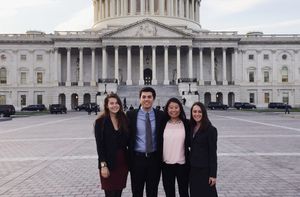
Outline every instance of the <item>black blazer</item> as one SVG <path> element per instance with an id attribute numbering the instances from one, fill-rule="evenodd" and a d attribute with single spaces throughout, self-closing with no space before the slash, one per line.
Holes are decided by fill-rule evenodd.
<path id="1" fill-rule="evenodd" d="M 185 158 L 186 162 L 184 163 L 189 164 L 189 154 L 190 150 L 189 152 L 190 142 L 190 129 L 189 122 L 186 118 L 184 121 L 183 119 L 183 122 L 185 130 Z M 168 121 L 169 120 L 164 120 L 161 128 L 163 130 L 159 133 L 161 133 L 159 142 L 161 143 L 161 155 L 163 159 L 163 136 L 166 125 Z"/>
<path id="2" fill-rule="evenodd" d="M 100 170 L 100 164 L 101 162 L 105 162 L 107 163 L 107 167 L 111 170 L 113 170 L 116 164 L 116 157 L 117 151 L 121 145 L 121 147 L 125 149 L 124 150 L 127 156 L 127 152 L 128 138 L 128 132 L 124 131 L 118 131 L 118 133 L 115 132 L 114 129 L 111 119 L 107 117 L 106 117 L 96 120 L 94 127 L 95 131 L 95 136 L 97 148 L 98 158 L 98 167 Z M 118 135 L 121 135 L 120 138 L 118 141 Z"/>
<path id="3" fill-rule="evenodd" d="M 137 117 L 139 109 L 135 109 L 131 111 L 128 111 L 126 115 L 129 122 L 129 129 L 130 133 L 129 138 L 129 153 L 132 159 L 134 152 L 134 150 L 136 141 L 137 125 Z M 163 118 L 163 112 L 159 110 L 153 109 L 155 114 L 156 135 L 158 140 L 160 135 L 162 122 Z M 158 141 L 157 142 L 157 151 L 161 152 L 161 143 Z"/>
<path id="4" fill-rule="evenodd" d="M 191 131 L 191 144 L 190 163 L 193 168 L 194 167 L 209 168 L 209 176 L 211 177 L 215 177 L 216 179 L 217 173 L 217 130 L 214 126 L 210 125 L 208 128 L 203 131 L 200 131 L 196 132 L 195 136 L 193 137 Z"/>

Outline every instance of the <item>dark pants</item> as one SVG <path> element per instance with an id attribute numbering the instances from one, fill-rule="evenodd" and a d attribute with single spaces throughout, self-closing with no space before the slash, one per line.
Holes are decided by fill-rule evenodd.
<path id="1" fill-rule="evenodd" d="M 105 197 L 121 197 L 122 191 L 122 190 L 109 191 L 105 190 Z"/>
<path id="2" fill-rule="evenodd" d="M 131 174 L 131 182 L 133 197 L 143 197 L 144 184 L 145 185 L 146 183 L 146 196 L 149 197 L 157 197 L 159 180 L 160 180 L 160 172 L 161 170 L 159 158 L 159 154 L 158 153 L 154 153 L 147 157 L 143 155 L 134 154 L 130 172 Z"/>
<path id="3" fill-rule="evenodd" d="M 193 197 L 216 197 L 218 196 L 216 188 L 216 186 L 212 186 L 212 188 L 209 184 L 209 168 L 205 168 L 191 167 L 190 174 L 190 196 Z"/>
<path id="4" fill-rule="evenodd" d="M 169 164 L 163 163 L 162 172 L 162 176 L 163 184 L 166 196 L 167 197 L 175 197 L 175 179 L 177 179 L 179 193 L 181 197 L 187 197 L 189 196 L 188 191 L 188 182 L 189 170 L 187 165 L 185 164 L 182 165 L 178 164 Z"/>

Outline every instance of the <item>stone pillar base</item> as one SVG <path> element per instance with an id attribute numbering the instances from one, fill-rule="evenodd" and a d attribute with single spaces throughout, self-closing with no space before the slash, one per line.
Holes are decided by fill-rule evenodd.
<path id="1" fill-rule="evenodd" d="M 228 85 L 228 81 L 227 80 L 223 80 L 223 85 Z"/>
<path id="2" fill-rule="evenodd" d="M 169 85 L 170 84 L 169 80 L 164 80 L 163 84 L 165 85 Z"/>
<path id="3" fill-rule="evenodd" d="M 200 85 L 204 85 L 204 81 L 203 80 L 199 80 L 198 84 Z"/>
<path id="4" fill-rule="evenodd" d="M 132 85 L 132 80 L 127 80 L 126 83 L 126 85 Z"/>
<path id="5" fill-rule="evenodd" d="M 71 82 L 69 81 L 67 81 L 66 84 L 66 86 L 71 86 Z"/>
<path id="6" fill-rule="evenodd" d="M 151 83 L 153 84 L 151 85 L 157 85 L 158 83 L 156 79 L 153 79 Z"/>
<path id="7" fill-rule="evenodd" d="M 216 81 L 214 79 L 212 82 L 211 80 L 211 85 L 216 85 Z"/>
<path id="8" fill-rule="evenodd" d="M 78 86 L 83 86 L 84 85 L 83 81 L 79 81 L 78 84 Z"/>
<path id="9" fill-rule="evenodd" d="M 139 79 L 141 80 L 139 80 L 139 85 L 144 85 L 144 80 Z"/>
<path id="10" fill-rule="evenodd" d="M 58 81 L 54 81 L 53 84 L 53 86 L 59 86 L 59 85 Z"/>
<path id="11" fill-rule="evenodd" d="M 91 81 L 90 84 L 92 86 L 96 86 L 96 81 Z"/>

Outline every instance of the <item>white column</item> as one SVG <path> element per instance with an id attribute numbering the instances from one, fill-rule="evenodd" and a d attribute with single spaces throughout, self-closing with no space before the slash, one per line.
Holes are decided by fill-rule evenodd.
<path id="1" fill-rule="evenodd" d="M 272 51 L 272 81 L 273 85 L 276 85 L 278 81 L 278 70 L 276 62 L 276 50 L 272 50 L 271 53 Z"/>
<path id="2" fill-rule="evenodd" d="M 184 1 L 186 2 L 186 8 L 185 6 L 186 10 L 185 9 L 186 12 L 186 18 L 189 18 L 189 0 Z"/>
<path id="3" fill-rule="evenodd" d="M 193 78 L 193 57 L 192 59 L 193 51 L 193 47 L 191 46 L 189 46 L 188 63 L 189 64 L 188 71 L 188 76 L 190 79 Z"/>
<path id="4" fill-rule="evenodd" d="M 94 25 L 98 20 L 98 10 L 99 12 L 98 8 L 99 10 L 98 5 L 98 0 L 93 0 L 94 12 Z"/>
<path id="5" fill-rule="evenodd" d="M 214 59 L 215 57 L 214 52 L 215 48 L 211 48 L 211 85 L 216 85 L 215 74 L 215 63 Z"/>
<path id="6" fill-rule="evenodd" d="M 115 75 L 114 73 L 115 77 L 114 78 L 118 80 L 118 85 L 120 83 L 119 80 L 119 47 L 117 46 L 115 46 Z"/>
<path id="7" fill-rule="evenodd" d="M 176 83 L 178 83 L 178 79 L 182 78 L 181 77 L 181 59 L 180 46 L 177 46 L 177 78 Z"/>
<path id="8" fill-rule="evenodd" d="M 175 0 L 175 2 L 174 9 L 175 7 L 174 12 L 174 16 L 177 17 L 178 15 L 178 8 L 179 10 L 178 2 L 179 1 Z"/>
<path id="9" fill-rule="evenodd" d="M 136 13 L 136 1 L 135 0 L 131 0 L 130 3 L 130 15 L 135 15 Z"/>
<path id="10" fill-rule="evenodd" d="M 164 85 L 169 85 L 169 81 L 168 72 L 169 72 L 168 67 L 168 46 L 164 46 Z"/>
<path id="11" fill-rule="evenodd" d="M 192 6 L 191 16 L 192 20 L 195 20 L 195 0 L 192 0 L 192 3 L 191 8 Z"/>
<path id="12" fill-rule="evenodd" d="M 108 0 L 103 1 L 105 2 L 105 18 L 109 17 L 108 16 L 109 11 L 108 8 Z"/>
<path id="13" fill-rule="evenodd" d="M 128 85 L 132 85 L 131 72 L 132 72 L 131 69 L 132 71 L 131 66 L 131 46 L 127 46 L 127 79 L 126 84 Z"/>
<path id="14" fill-rule="evenodd" d="M 83 86 L 83 48 L 79 48 L 79 77 L 78 86 Z"/>
<path id="15" fill-rule="evenodd" d="M 91 61 L 91 86 L 96 86 L 95 75 L 95 48 L 92 48 L 91 50 L 92 54 Z"/>
<path id="16" fill-rule="evenodd" d="M 102 79 L 107 79 L 107 55 L 106 46 L 103 46 L 102 51 Z"/>
<path id="17" fill-rule="evenodd" d="M 201 12 L 200 14 L 200 12 L 201 8 L 200 10 L 201 6 L 201 1 L 199 1 L 199 7 L 197 4 L 198 11 L 198 15 L 197 13 L 198 19 L 199 24 L 201 19 L 200 17 Z"/>
<path id="18" fill-rule="evenodd" d="M 165 15 L 164 10 L 165 0 L 159 0 L 159 15 Z"/>
<path id="19" fill-rule="evenodd" d="M 255 82 L 260 83 L 262 82 L 262 68 L 261 70 L 262 66 L 262 60 L 261 53 L 262 55 L 261 51 L 257 51 L 257 81 Z"/>
<path id="20" fill-rule="evenodd" d="M 199 48 L 199 62 L 200 66 L 199 64 L 200 68 L 200 74 L 199 85 L 204 85 L 204 81 L 203 66 L 203 49 L 201 48 Z"/>
<path id="21" fill-rule="evenodd" d="M 228 85 L 227 77 L 226 73 L 227 71 L 226 56 L 226 48 L 221 49 L 223 50 L 223 85 Z"/>
<path id="22" fill-rule="evenodd" d="M 114 17 L 115 15 L 115 0 L 110 0 L 110 17 Z"/>
<path id="23" fill-rule="evenodd" d="M 200 15 L 199 10 L 199 6 L 198 2 L 199 1 L 195 2 L 196 9 L 196 13 L 195 20 L 198 22 L 200 22 L 199 19 L 200 18 L 199 13 Z"/>
<path id="24" fill-rule="evenodd" d="M 54 72 L 53 70 L 54 74 L 54 85 L 57 86 L 58 84 L 58 48 L 54 48 Z"/>
<path id="25" fill-rule="evenodd" d="M 299 69 L 298 64 L 300 60 L 299 57 L 299 50 L 295 50 L 294 63 L 294 71 L 293 71 L 295 75 L 294 76 L 294 80 L 296 84 L 299 84 Z"/>
<path id="26" fill-rule="evenodd" d="M 179 16 L 183 18 L 184 16 L 184 1 L 186 0 L 180 0 L 179 5 Z"/>
<path id="27" fill-rule="evenodd" d="M 66 86 L 71 86 L 71 48 L 67 48 L 67 75 Z"/>
<path id="28" fill-rule="evenodd" d="M 116 9 L 115 16 L 120 16 L 120 1 L 118 0 L 116 0 L 115 7 Z"/>
<path id="29" fill-rule="evenodd" d="M 170 0 L 169 3 L 169 10 L 170 8 L 169 16 L 174 16 L 174 0 Z"/>
<path id="30" fill-rule="evenodd" d="M 125 14 L 124 15 L 125 11 L 125 5 L 124 0 L 120 0 L 121 5 L 119 6 L 121 6 L 120 10 L 121 8 L 120 12 L 121 10 L 121 16 L 124 16 Z"/>
<path id="31" fill-rule="evenodd" d="M 143 57 L 143 48 L 145 47 L 141 46 L 139 47 L 140 51 L 139 49 L 140 61 L 140 72 L 139 85 L 144 85 L 144 75 L 143 71 L 144 72 Z"/>
<path id="32" fill-rule="evenodd" d="M 99 0 L 99 18 L 101 21 L 104 17 L 103 6 L 104 8 L 102 0 Z"/>
<path id="33" fill-rule="evenodd" d="M 150 14 L 153 15 L 155 14 L 154 9 L 154 0 L 150 0 Z"/>
<path id="34" fill-rule="evenodd" d="M 234 72 L 233 75 L 234 84 L 237 85 L 241 82 L 239 81 L 238 76 L 238 48 L 235 48 L 234 51 L 234 69 L 232 69 L 232 72 Z"/>
<path id="35" fill-rule="evenodd" d="M 157 85 L 156 72 L 156 46 L 152 46 L 152 68 L 153 74 L 152 81 L 152 85 Z"/>
<path id="36" fill-rule="evenodd" d="M 140 0 L 140 5 L 141 15 L 145 15 L 145 0 Z"/>

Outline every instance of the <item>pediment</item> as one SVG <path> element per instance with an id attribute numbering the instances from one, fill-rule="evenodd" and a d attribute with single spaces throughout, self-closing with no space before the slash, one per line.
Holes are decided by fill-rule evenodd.
<path id="1" fill-rule="evenodd" d="M 188 38 L 192 37 L 191 35 L 175 28 L 169 26 L 150 19 L 145 19 L 129 25 L 105 34 L 104 37 L 115 38 Z"/>

